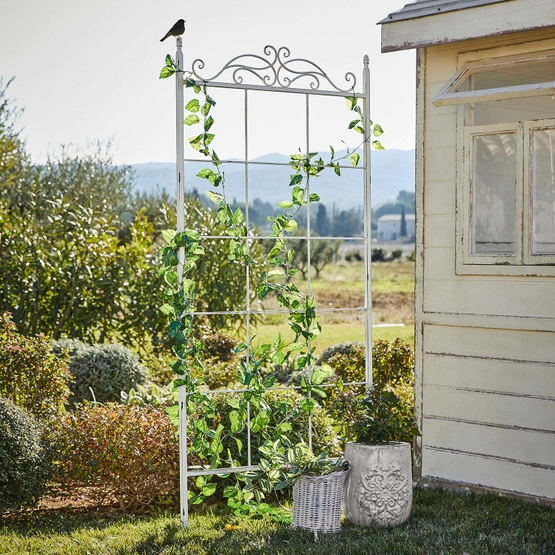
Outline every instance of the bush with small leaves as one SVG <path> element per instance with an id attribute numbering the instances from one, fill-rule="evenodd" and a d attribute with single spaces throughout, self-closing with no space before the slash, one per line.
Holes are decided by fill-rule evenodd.
<path id="1" fill-rule="evenodd" d="M 204 344 L 202 355 L 208 358 L 214 358 L 223 361 L 229 361 L 236 357 L 234 351 L 237 346 L 238 341 L 230 336 L 219 332 L 213 332 L 202 337 Z"/>
<path id="2" fill-rule="evenodd" d="M 374 381 L 379 383 L 390 384 L 405 383 L 412 386 L 414 382 L 414 358 L 411 346 L 400 338 L 398 338 L 390 342 L 382 340 L 375 341 L 373 345 L 373 352 L 372 361 Z"/>
<path id="3" fill-rule="evenodd" d="M 405 384 L 394 387 L 388 384 L 376 384 L 364 395 L 355 400 L 355 412 L 356 416 L 348 425 L 350 438 L 355 442 L 370 444 L 404 441 L 410 443 L 420 434 L 414 420 L 414 393 L 412 387 Z"/>
<path id="4" fill-rule="evenodd" d="M 41 419 L 48 419 L 53 417 L 63 410 L 68 401 L 70 391 L 69 386 L 72 377 L 67 367 L 67 359 L 65 355 L 58 357 L 53 353 L 51 342 L 42 336 L 30 337 L 20 335 L 8 312 L 0 314 L 0 395 L 10 400 L 18 406 L 30 412 Z"/>
<path id="5" fill-rule="evenodd" d="M 194 367 L 191 371 L 192 376 L 203 380 L 210 390 L 227 389 L 239 385 L 238 376 L 238 372 L 240 368 L 240 360 L 223 361 L 213 358 L 202 360 L 203 367 L 202 369 Z"/>
<path id="6" fill-rule="evenodd" d="M 371 254 L 371 261 L 374 262 L 385 262 L 387 259 L 387 253 L 385 249 L 378 247 L 372 249 Z"/>
<path id="7" fill-rule="evenodd" d="M 332 345 L 325 349 L 319 358 L 316 364 L 320 365 L 324 363 L 328 363 L 333 356 L 337 354 L 350 355 L 353 350 L 360 348 L 364 349 L 364 344 L 360 342 L 345 342 L 340 344 Z"/>
<path id="8" fill-rule="evenodd" d="M 42 429 L 33 416 L 4 398 L 0 397 L 0 513 L 25 507 L 34 507 L 47 490 L 47 483 L 53 472 L 52 458 L 53 452 L 52 446 L 46 439 Z"/>
<path id="9" fill-rule="evenodd" d="M 66 415 L 62 420 L 55 434 L 60 453 L 57 471 L 57 482 L 62 490 L 69 493 L 81 487 L 87 487 L 97 503 L 116 500 L 122 510 L 139 514 L 153 507 L 175 505 L 179 494 L 179 450 L 176 430 L 164 410 L 151 407 L 109 404 L 105 405 L 87 405 Z"/>
<path id="10" fill-rule="evenodd" d="M 116 344 L 97 344 L 76 352 L 70 359 L 69 369 L 75 378 L 75 382 L 71 385 L 72 395 L 69 400 L 74 404 L 87 400 L 90 401 L 95 400 L 101 403 L 120 401 L 122 391 L 127 392 L 147 383 L 149 377 L 148 370 L 142 365 L 139 358 L 126 347 Z"/>
<path id="11" fill-rule="evenodd" d="M 258 464 L 263 455 L 259 448 L 265 447 L 265 441 L 259 429 L 264 428 L 266 434 L 276 438 L 281 438 L 282 442 L 294 445 L 300 442 L 309 443 L 309 415 L 300 408 L 305 397 L 295 390 L 283 389 L 275 389 L 266 391 L 263 405 L 250 407 L 252 464 Z M 240 392 L 233 394 L 214 394 L 215 413 L 212 420 L 214 428 L 221 424 L 230 432 L 221 437 L 221 451 L 227 454 L 226 460 L 236 466 L 246 465 L 248 444 L 246 421 L 246 414 L 240 415 L 243 411 Z M 316 404 L 312 413 L 312 451 L 317 455 L 324 453 L 331 457 L 341 455 L 341 448 L 331 419 L 320 405 Z M 200 454 L 195 451 L 194 415 L 190 420 L 192 428 L 188 433 L 190 453 L 189 463 L 200 465 L 209 463 L 210 453 Z M 232 475 L 212 482 L 213 495 L 221 500 L 225 486 L 235 486 L 244 479 L 243 475 Z M 195 481 L 191 480 L 190 487 L 194 492 L 210 487 L 205 479 Z"/>
<path id="12" fill-rule="evenodd" d="M 326 356 L 327 362 L 334 370 L 338 388 L 330 388 L 327 397 L 322 402 L 336 423 L 337 428 L 344 441 L 390 441 L 392 437 L 399 441 L 411 441 L 419 433 L 414 423 L 414 379 L 413 368 L 414 362 L 412 350 L 409 344 L 398 338 L 391 342 L 380 340 L 374 342 L 372 358 L 373 387 L 368 393 L 364 385 L 354 386 L 342 386 L 347 383 L 365 381 L 366 363 L 365 349 L 362 343 L 349 343 L 333 346 L 326 350 L 320 359 Z"/>
<path id="13" fill-rule="evenodd" d="M 397 249 L 393 249 L 390 254 L 388 258 L 388 261 L 392 261 L 401 260 L 403 255 L 403 250 L 399 248 Z"/>
<path id="14" fill-rule="evenodd" d="M 345 256 L 345 260 L 348 262 L 360 262 L 363 260 L 363 256 L 360 250 L 350 250 L 346 252 Z"/>
<path id="15" fill-rule="evenodd" d="M 66 339 L 52 340 L 52 349 L 54 353 L 58 356 L 62 356 L 66 351 L 70 358 L 80 352 L 90 348 L 91 345 L 77 339 L 73 339 L 65 338 Z"/>

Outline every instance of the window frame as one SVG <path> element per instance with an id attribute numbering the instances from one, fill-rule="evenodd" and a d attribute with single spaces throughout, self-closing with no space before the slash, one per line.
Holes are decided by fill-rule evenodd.
<path id="1" fill-rule="evenodd" d="M 555 265 L 555 254 L 533 254 L 532 249 L 533 245 L 534 223 L 534 211 L 533 166 L 533 132 L 537 130 L 555 130 L 555 117 L 547 119 L 530 121 L 523 122 L 524 134 L 524 162 L 526 191 L 524 209 L 524 220 L 528 233 L 526 237 L 527 244 L 523 254 L 523 264 L 528 266 L 547 265 Z"/>
<path id="2" fill-rule="evenodd" d="M 506 55 L 515 52 L 514 48 L 503 47 L 482 51 L 460 52 L 459 57 L 459 69 L 455 74 L 431 101 L 436 106 L 453 105 L 456 110 L 457 133 L 456 216 L 455 275 L 526 276 L 555 277 L 555 255 L 546 254 L 532 255 L 533 212 L 532 167 L 532 131 L 539 128 L 555 128 L 555 117 L 535 120 L 513 121 L 492 124 L 474 125 L 469 124 L 472 103 L 520 97 L 537 96 L 529 91 L 515 90 L 523 87 L 509 87 L 505 89 L 496 89 L 495 96 L 490 92 L 494 89 L 467 92 L 472 94 L 449 93 L 445 91 L 455 88 L 469 69 L 495 69 L 505 64 L 539 60 L 555 58 L 554 42 L 550 40 L 521 46 L 521 54 Z M 470 136 L 482 133 L 509 131 L 517 129 L 517 173 L 515 215 L 515 256 L 471 254 L 472 206 L 470 202 L 472 193 L 470 176 L 472 156 L 470 145 Z M 539 94 L 545 95 L 549 92 L 544 88 Z"/>
<path id="3" fill-rule="evenodd" d="M 515 65 L 541 61 L 551 61 L 555 64 L 555 50 L 547 50 L 538 52 L 502 57 L 495 59 L 490 58 L 483 60 L 466 62 L 463 65 L 432 99 L 433 105 L 437 107 L 499 100 L 535 96 L 551 95 L 555 94 L 555 80 L 542 82 L 466 91 L 456 91 L 457 87 L 472 75 Z"/>

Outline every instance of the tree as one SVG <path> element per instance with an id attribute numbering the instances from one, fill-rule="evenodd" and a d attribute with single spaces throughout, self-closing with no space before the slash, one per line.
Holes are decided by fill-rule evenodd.
<path id="1" fill-rule="evenodd" d="M 406 223 L 405 208 L 403 204 L 401 214 L 400 233 L 400 237 L 406 237 L 407 235 L 407 227 Z"/>
<path id="2" fill-rule="evenodd" d="M 353 208 L 342 211 L 334 217 L 332 225 L 332 235 L 338 237 L 353 237 L 361 234 L 363 224 L 363 220 L 358 212 Z"/>
<path id="3" fill-rule="evenodd" d="M 330 221 L 328 217 L 325 205 L 319 203 L 315 221 L 315 229 L 319 236 L 328 236 L 330 233 Z"/>
<path id="4" fill-rule="evenodd" d="M 0 78 L 0 202 L 3 200 L 12 186 L 22 180 L 28 169 L 29 163 L 29 159 L 25 149 L 25 145 L 19 136 L 19 132 L 15 130 L 15 123 L 21 111 L 13 107 L 13 102 L 7 98 L 7 90 L 14 78 L 11 78 L 4 87 L 3 78 Z"/>
<path id="5" fill-rule="evenodd" d="M 338 240 L 318 238 L 310 241 L 310 264 L 316 272 L 315 278 L 319 277 L 320 273 L 327 264 L 335 260 L 342 241 Z M 293 257 L 292 266 L 300 272 L 304 279 L 307 279 L 308 269 L 308 254 L 307 239 L 299 239 L 292 245 L 295 252 Z M 307 230 L 303 228 L 300 228 L 293 234 L 298 237 L 306 236 Z M 313 232 L 312 237 L 317 237 Z"/>

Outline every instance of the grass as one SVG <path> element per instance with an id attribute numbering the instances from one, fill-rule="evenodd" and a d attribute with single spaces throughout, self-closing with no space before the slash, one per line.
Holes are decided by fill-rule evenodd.
<path id="1" fill-rule="evenodd" d="M 373 277 L 373 321 L 381 325 L 373 327 L 373 340 L 381 339 L 391 341 L 399 337 L 414 346 L 413 305 L 414 277 L 414 262 L 375 262 L 372 267 Z M 357 307 L 364 303 L 364 268 L 362 263 L 350 263 L 342 262 L 326 266 L 318 279 L 312 280 L 312 291 L 321 306 L 326 306 L 331 302 L 334 306 Z M 351 316 L 345 317 L 338 313 L 330 314 L 320 313 L 318 317 L 323 330 L 316 344 L 318 354 L 331 345 L 350 341 L 364 341 L 364 325 L 356 313 Z M 258 325 L 256 332 L 261 343 L 270 343 L 278 332 L 286 339 L 292 339 L 293 335 L 286 322 L 285 316 L 273 315 L 267 319 L 267 323 Z M 403 326 L 386 326 L 403 322 Z"/>
<path id="2" fill-rule="evenodd" d="M 14 555 L 176 555 L 277 554 L 387 555 L 459 555 L 466 553 L 473 555 L 555 555 L 555 509 L 491 495 L 462 494 L 431 489 L 416 489 L 411 517 L 404 525 L 391 529 L 361 528 L 344 523 L 341 534 L 320 535 L 317 542 L 311 533 L 290 529 L 287 523 L 233 516 L 220 509 L 208 510 L 191 515 L 190 524 L 186 530 L 182 528 L 176 515 L 168 513 L 150 517 L 133 517 L 127 516 L 96 518 L 58 513 L 45 514 L 37 511 L 18 522 L 0 527 L 0 553 Z"/>
<path id="3" fill-rule="evenodd" d="M 349 341 L 357 341 L 364 342 L 364 326 L 361 324 L 340 322 L 331 324 L 323 323 L 323 330 L 317 342 L 317 354 L 321 353 L 325 349 L 329 346 Z M 414 346 L 414 327 L 411 325 L 388 327 L 374 326 L 372 331 L 373 341 L 380 339 L 391 341 L 399 337 L 413 346 Z M 257 339 L 262 343 L 270 343 L 277 333 L 280 333 L 284 339 L 292 339 L 293 335 L 287 324 L 268 324 L 258 327 L 257 332 Z"/>

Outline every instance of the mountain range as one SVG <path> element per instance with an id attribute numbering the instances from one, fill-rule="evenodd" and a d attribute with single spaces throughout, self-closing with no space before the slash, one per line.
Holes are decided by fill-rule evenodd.
<path id="1" fill-rule="evenodd" d="M 414 192 L 415 184 L 415 150 L 385 150 L 372 152 L 371 164 L 372 202 L 373 209 L 396 200 L 398 193 L 402 190 Z M 289 166 L 289 156 L 278 154 L 268 154 L 249 162 L 248 180 L 249 186 L 249 200 L 257 198 L 273 204 L 289 198 L 287 187 L 292 170 Z M 338 210 L 358 209 L 362 204 L 362 170 L 346 167 L 341 170 L 342 176 L 339 180 L 332 170 L 324 171 L 317 179 L 311 181 L 311 190 L 319 194 L 323 203 Z M 175 163 L 144 163 L 131 165 L 135 176 L 135 191 L 148 193 L 160 189 L 173 194 L 175 189 Z M 228 199 L 238 202 L 245 202 L 245 175 L 244 164 L 233 161 L 221 165 L 221 169 L 225 172 L 226 192 Z M 195 162 L 185 163 L 185 183 L 186 191 L 196 189 L 200 192 L 205 191 L 208 185 L 206 180 L 195 177 L 200 170 L 209 167 L 209 163 Z M 337 160 L 346 152 L 336 152 Z M 349 165 L 348 159 L 341 164 Z M 322 155 L 325 161 L 330 157 Z"/>

